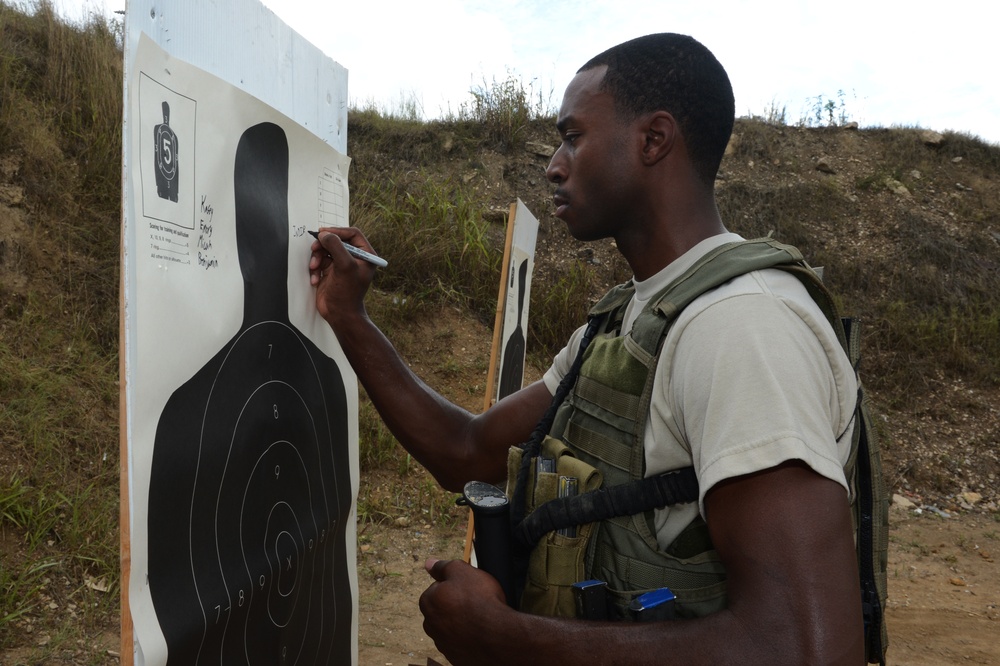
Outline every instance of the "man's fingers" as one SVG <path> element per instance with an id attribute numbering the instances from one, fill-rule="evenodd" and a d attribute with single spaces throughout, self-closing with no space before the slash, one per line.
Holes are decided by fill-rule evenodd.
<path id="1" fill-rule="evenodd" d="M 322 227 L 318 230 L 317 242 L 320 242 L 328 251 L 333 247 L 337 240 L 327 237 L 328 234 L 335 237 L 344 243 L 352 245 L 359 248 L 370 252 L 374 252 L 372 247 L 362 232 L 356 228 L 352 227 Z"/>
<path id="2" fill-rule="evenodd" d="M 425 568 L 429 575 L 437 581 L 441 581 L 446 578 L 444 570 L 449 561 L 447 560 L 442 560 L 434 558 L 429 558 L 425 563 Z"/>
<path id="3" fill-rule="evenodd" d="M 317 242 L 320 246 L 317 251 L 324 254 L 333 262 L 344 263 L 349 256 L 343 248 L 343 242 L 339 235 L 330 230 L 320 230 Z"/>

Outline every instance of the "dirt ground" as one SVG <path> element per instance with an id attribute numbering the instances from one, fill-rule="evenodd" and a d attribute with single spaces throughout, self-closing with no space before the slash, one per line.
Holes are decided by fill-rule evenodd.
<path id="1" fill-rule="evenodd" d="M 890 521 L 889 594 L 887 617 L 890 644 L 887 663 L 902 666 L 940 666 L 946 664 L 1000 664 L 1000 570 L 996 561 L 1000 551 L 1000 525 L 990 514 L 970 513 L 946 519 L 932 513 L 893 508 Z M 429 657 L 443 664 L 448 663 L 424 634 L 417 599 L 431 581 L 422 566 L 427 558 L 462 558 L 465 524 L 443 527 L 427 524 L 398 527 L 390 522 L 366 527 L 362 537 L 368 548 L 359 555 L 360 620 L 359 641 L 359 664 L 366 666 L 425 666 Z"/>
<path id="2" fill-rule="evenodd" d="M 996 561 L 1000 550 L 1000 524 L 993 514 L 975 511 L 944 518 L 932 512 L 893 507 L 890 517 L 889 592 L 887 615 L 889 638 L 888 664 L 900 666 L 940 666 L 948 664 L 1000 665 L 1000 570 Z M 424 633 L 417 599 L 431 582 L 423 567 L 427 557 L 461 559 L 465 541 L 464 509 L 451 509 L 451 519 L 416 520 L 423 512 L 419 510 L 359 526 L 359 665 L 364 666 L 425 666 L 429 657 L 443 665 L 449 664 Z M 0 666 L 53 666 L 57 664 L 118 664 L 119 637 L 113 627 L 108 627 L 71 655 L 41 657 L 44 645 L 0 651 Z M 384 473 L 363 481 L 361 496 L 382 493 L 394 477 Z M 410 475 L 414 485 L 425 484 L 430 478 L 420 469 Z M 40 636 L 23 644 L 33 644 L 45 640 Z"/>

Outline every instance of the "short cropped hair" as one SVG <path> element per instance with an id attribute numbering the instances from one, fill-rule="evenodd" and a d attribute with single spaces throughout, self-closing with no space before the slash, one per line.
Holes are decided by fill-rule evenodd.
<path id="1" fill-rule="evenodd" d="M 578 72 L 582 72 L 604 65 L 608 66 L 600 88 L 612 96 L 616 110 L 624 119 L 633 120 L 644 114 L 664 110 L 674 115 L 685 139 L 692 163 L 700 177 L 708 184 L 713 184 L 733 129 L 735 109 L 732 87 L 725 69 L 708 49 L 692 37 L 673 33 L 661 33 L 640 37 L 615 46 L 592 58 Z"/>

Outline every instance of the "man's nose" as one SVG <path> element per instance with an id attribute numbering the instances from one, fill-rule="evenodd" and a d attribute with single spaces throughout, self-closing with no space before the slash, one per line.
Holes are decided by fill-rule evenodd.
<path id="1" fill-rule="evenodd" d="M 553 155 L 545 171 L 546 177 L 552 183 L 558 184 L 564 181 L 566 176 L 566 171 L 565 162 L 562 156 L 562 147 L 560 146 Z"/>

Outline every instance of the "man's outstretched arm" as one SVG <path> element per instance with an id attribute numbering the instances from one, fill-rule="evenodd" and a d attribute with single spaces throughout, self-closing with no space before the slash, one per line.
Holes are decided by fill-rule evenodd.
<path id="1" fill-rule="evenodd" d="M 361 259 L 354 258 L 341 245 L 341 240 L 371 252 L 375 252 L 361 233 L 353 228 L 322 229 L 319 239 L 313 243 L 309 267 L 311 283 L 316 287 L 316 303 L 319 312 L 332 327 L 342 348 L 375 407 L 393 434 L 412 455 L 431 472 L 442 486 L 459 492 L 467 480 L 501 482 L 505 476 L 507 451 L 510 446 L 526 440 L 552 398 L 543 383 L 537 382 L 509 396 L 482 414 L 474 415 L 446 400 L 416 376 L 384 335 L 369 318 L 364 306 L 364 298 L 375 272 L 375 267 Z"/>

